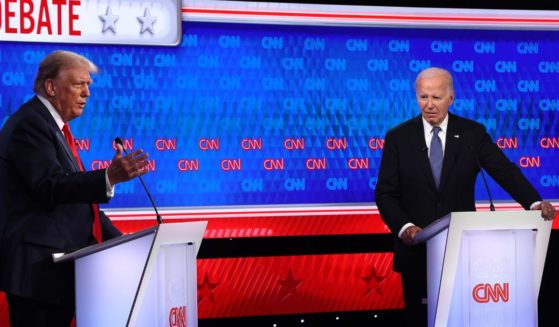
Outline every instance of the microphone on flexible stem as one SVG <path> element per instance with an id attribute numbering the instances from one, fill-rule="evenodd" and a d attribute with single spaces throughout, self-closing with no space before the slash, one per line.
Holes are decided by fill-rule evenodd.
<path id="1" fill-rule="evenodd" d="M 490 211 L 495 211 L 495 207 L 492 200 L 492 196 L 489 188 L 487 184 L 484 172 L 479 162 L 476 157 L 476 161 L 479 169 L 480 169 L 484 185 L 486 189 L 488 195 L 490 206 Z"/>
<path id="2" fill-rule="evenodd" d="M 485 189 L 486 189 L 488 195 L 490 206 L 490 211 L 495 211 L 495 207 L 492 200 L 492 196 L 490 190 L 486 181 L 485 175 L 481 165 L 474 150 L 470 144 L 467 144 L 467 146 L 473 153 L 475 157 L 478 168 L 480 170 Z"/>
<path id="3" fill-rule="evenodd" d="M 154 209 L 156 214 L 156 217 L 158 224 L 162 224 L 163 220 L 161 216 L 158 212 L 157 208 L 151 195 L 143 180 L 141 176 L 138 176 L 139 179 Z M 120 137 L 116 137 L 114 140 L 115 143 L 121 145 L 125 154 L 127 155 L 128 154 L 126 150 Z"/>

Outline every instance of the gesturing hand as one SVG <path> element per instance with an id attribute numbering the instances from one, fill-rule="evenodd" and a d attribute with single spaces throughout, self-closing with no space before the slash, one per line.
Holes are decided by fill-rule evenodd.
<path id="1" fill-rule="evenodd" d="M 148 162 L 147 160 L 148 154 L 141 149 L 134 151 L 123 156 L 123 148 L 120 144 L 116 144 L 117 151 L 111 163 L 107 169 L 107 173 L 110 184 L 113 186 L 118 183 L 130 180 L 133 178 L 146 174 L 148 170 L 147 166 Z"/>

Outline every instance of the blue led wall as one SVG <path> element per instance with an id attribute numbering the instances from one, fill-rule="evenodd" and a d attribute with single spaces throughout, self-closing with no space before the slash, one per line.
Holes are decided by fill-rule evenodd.
<path id="1" fill-rule="evenodd" d="M 32 85 L 38 62 L 53 49 L 64 48 L 84 54 L 99 66 L 84 115 L 71 123 L 84 162 L 89 169 L 104 168 L 113 156 L 112 140 L 119 135 L 130 148 L 142 148 L 149 152 L 152 172 L 145 178 L 159 206 L 247 205 L 317 203 L 354 203 L 374 201 L 374 192 L 385 132 L 391 127 L 420 113 L 415 102 L 414 81 L 417 72 L 428 66 L 442 66 L 454 73 L 456 97 L 452 112 L 482 122 L 510 159 L 520 166 L 545 199 L 559 199 L 559 33 L 547 31 L 519 31 L 253 25 L 183 22 L 183 40 L 179 47 L 166 47 L 0 43 L 0 117 L 1 123 L 32 95 Z M 108 207 L 146 207 L 149 203 L 138 180 L 117 185 L 117 194 Z M 511 199 L 492 182 L 494 197 L 499 200 Z M 488 197 L 479 182 L 476 197 L 482 202 Z"/>

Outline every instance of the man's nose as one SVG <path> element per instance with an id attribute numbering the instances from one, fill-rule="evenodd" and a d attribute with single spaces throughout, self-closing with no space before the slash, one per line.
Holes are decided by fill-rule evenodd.
<path id="1" fill-rule="evenodd" d="M 89 87 L 88 85 L 85 85 L 82 92 L 82 96 L 84 97 L 88 97 L 90 96 L 90 92 Z"/>

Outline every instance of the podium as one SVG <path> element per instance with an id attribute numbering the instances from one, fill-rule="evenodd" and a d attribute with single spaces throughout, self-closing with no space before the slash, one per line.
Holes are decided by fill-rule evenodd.
<path id="1" fill-rule="evenodd" d="M 148 327 L 159 326 L 194 327 L 198 326 L 197 311 L 197 293 L 196 256 L 204 234 L 207 221 L 198 222 L 162 224 L 133 234 L 125 235 L 63 255 L 53 255 L 54 262 L 75 261 L 76 309 L 76 321 L 78 327 L 99 326 L 144 326 Z"/>
<path id="2" fill-rule="evenodd" d="M 538 326 L 537 301 L 552 224 L 552 221 L 544 221 L 539 211 L 500 211 L 496 212 L 454 212 L 436 221 L 422 230 L 416 237 L 417 242 L 427 242 L 427 278 L 428 326 L 489 326 L 493 327 L 506 326 Z"/>

